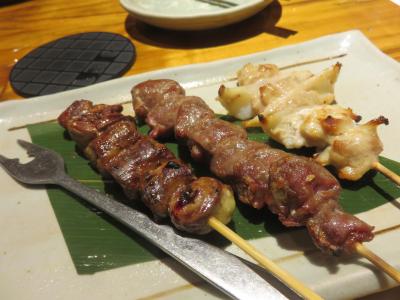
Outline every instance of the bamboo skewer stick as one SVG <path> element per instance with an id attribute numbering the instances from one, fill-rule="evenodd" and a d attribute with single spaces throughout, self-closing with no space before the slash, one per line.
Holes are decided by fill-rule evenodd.
<path id="1" fill-rule="evenodd" d="M 241 249 L 247 254 L 251 257 L 272 274 L 294 291 L 306 299 L 324 299 L 307 287 L 302 283 L 265 256 L 255 248 L 249 243 L 238 235 L 233 231 L 222 223 L 217 219 L 212 217 L 208 220 L 208 224 L 214 229 Z"/>
<path id="2" fill-rule="evenodd" d="M 47 120 L 41 121 L 29 123 L 22 125 L 8 128 L 8 131 L 12 131 L 22 129 L 27 127 L 31 125 L 35 125 L 51 123 L 56 121 L 56 119 L 51 119 Z"/>
<path id="3" fill-rule="evenodd" d="M 50 119 L 42 121 L 35 122 L 29 123 L 22 125 L 8 128 L 8 131 L 12 131 L 22 129 L 27 127 L 31 125 L 35 125 L 51 123 L 57 121 L 57 120 L 55 117 L 54 119 Z M 114 104 L 117 104 L 122 105 L 126 104 L 130 104 L 131 102 L 131 100 L 127 101 L 125 101 L 117 103 Z"/>
<path id="4" fill-rule="evenodd" d="M 389 169 L 383 165 L 378 162 L 376 162 L 373 168 L 377 171 L 381 173 L 389 179 L 393 181 L 395 183 L 400 186 L 400 176 Z"/>
<path id="5" fill-rule="evenodd" d="M 250 244 L 222 223 L 218 219 L 211 217 L 208 222 L 211 227 L 237 246 L 280 280 L 303 297 L 307 299 L 323 299 L 291 275 L 282 269 L 272 261 L 265 256 Z M 378 268 L 383 271 L 396 281 L 400 283 L 400 272 L 366 247 L 360 243 L 356 243 L 354 249 L 359 255 L 367 259 Z"/>
<path id="6" fill-rule="evenodd" d="M 330 56 L 311 60 L 286 65 L 279 67 L 280 70 L 284 70 L 292 68 L 309 64 L 311 64 L 325 61 L 332 60 L 344 57 L 348 54 L 347 53 L 343 53 L 334 56 Z M 236 75 L 232 75 L 227 77 L 226 77 L 217 81 L 212 81 L 212 84 L 222 83 L 237 80 L 237 76 Z M 204 87 L 204 85 L 197 85 L 194 87 Z"/>
<path id="7" fill-rule="evenodd" d="M 392 278 L 399 283 L 400 283 L 400 272 L 390 265 L 385 261 L 370 250 L 360 243 L 356 243 L 355 248 L 356 252 L 360 255 L 367 259 L 371 262 L 381 270 L 382 270 Z"/>

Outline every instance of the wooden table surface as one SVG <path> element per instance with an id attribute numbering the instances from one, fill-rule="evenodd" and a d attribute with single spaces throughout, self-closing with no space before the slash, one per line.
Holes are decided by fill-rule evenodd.
<path id="1" fill-rule="evenodd" d="M 275 1 L 260 13 L 240 23 L 214 30 L 182 32 L 159 29 L 145 24 L 128 15 L 120 5 L 118 0 L 88 0 L 84 1 L 74 0 L 53 0 L 13 1 L 3 1 L 15 3 L 7 5 L 0 3 L 0 100 L 20 98 L 12 89 L 8 82 L 8 73 L 13 64 L 34 48 L 53 40 L 71 34 L 92 31 L 106 31 L 119 33 L 131 39 L 137 49 L 137 61 L 124 76 L 174 66 L 210 61 L 247 54 L 305 41 L 325 35 L 355 29 L 359 29 L 383 51 L 395 59 L 400 61 L 400 7 L 389 0 L 356 0 L 352 1 L 340 0 L 315 1 L 311 0 L 287 0 Z"/>
<path id="2" fill-rule="evenodd" d="M 253 53 L 308 40 L 329 34 L 355 29 L 359 29 L 376 45 L 384 52 L 396 60 L 400 60 L 400 7 L 389 0 L 325 0 L 321 1 L 307 0 L 287 0 L 275 1 L 260 13 L 242 22 L 223 28 L 213 30 L 182 32 L 159 29 L 145 24 L 136 20 L 124 11 L 117 0 L 37 0 L 33 1 L 18 1 L 13 4 L 0 4 L 0 100 L 22 98 L 14 92 L 8 82 L 8 74 L 13 64 L 34 48 L 53 40 L 71 34 L 94 31 L 107 31 L 121 34 L 133 41 L 137 51 L 137 59 L 134 65 L 124 76 L 175 66 L 209 61 Z M 396 289 L 387 297 L 392 298 L 400 289 Z"/>

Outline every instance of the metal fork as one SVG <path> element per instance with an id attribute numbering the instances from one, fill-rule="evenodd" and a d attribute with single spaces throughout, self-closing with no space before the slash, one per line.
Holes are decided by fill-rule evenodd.
<path id="1" fill-rule="evenodd" d="M 22 140 L 18 140 L 19 144 L 27 150 L 28 155 L 35 158 L 27 164 L 21 164 L 18 159 L 10 159 L 0 155 L 0 164 L 8 174 L 18 181 L 27 184 L 54 184 L 59 185 L 86 200 L 90 203 L 116 219 L 155 245 L 212 284 L 230 297 L 238 299 L 247 299 L 250 294 L 252 299 L 288 299 L 279 290 L 287 292 L 287 288 L 280 282 L 272 285 L 255 273 L 239 259 L 225 251 L 199 240 L 178 235 L 170 226 L 156 224 L 147 216 L 95 190 L 83 185 L 69 176 L 65 172 L 63 159 L 58 153 Z"/>
<path id="2" fill-rule="evenodd" d="M 229 8 L 237 6 L 238 4 L 236 3 L 224 0 L 197 0 L 195 1 L 206 3 L 211 5 L 218 6 L 224 8 Z"/>

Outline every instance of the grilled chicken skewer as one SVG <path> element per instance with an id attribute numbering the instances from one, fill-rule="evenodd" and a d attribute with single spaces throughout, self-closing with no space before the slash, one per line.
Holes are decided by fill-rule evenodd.
<path id="1" fill-rule="evenodd" d="M 336 104 L 333 91 L 333 87 L 342 66 L 338 63 L 317 75 L 315 75 L 308 71 L 296 71 L 288 75 L 282 74 L 277 66 L 271 64 L 259 65 L 247 64 L 238 71 L 237 87 L 228 88 L 222 85 L 219 90 L 219 95 L 218 99 L 231 115 L 243 120 L 258 116 L 257 121 L 245 122 L 245 125 L 260 125 L 269 136 L 282 144 L 288 149 L 306 147 L 316 147 L 315 160 L 322 165 L 333 165 L 338 171 L 338 176 L 343 179 L 352 180 L 358 180 L 369 170 L 377 167 L 378 161 L 378 156 L 383 150 L 382 144 L 377 133 L 377 126 L 381 124 L 388 124 L 388 120 L 382 116 L 359 126 L 360 117 L 354 114 L 350 109 L 346 109 Z"/>
<path id="2" fill-rule="evenodd" d="M 208 223 L 208 219 L 213 216 L 225 224 L 231 220 L 235 205 L 231 189 L 226 185 L 213 178 L 207 177 L 195 178 L 191 168 L 175 157 L 172 152 L 163 145 L 146 136 L 141 135 L 138 131 L 133 118 L 121 114 L 122 105 L 93 105 L 90 101 L 82 100 L 73 102 L 59 117 L 58 121 L 62 125 L 95 167 L 105 176 L 110 176 L 119 183 L 129 200 L 136 200 L 140 198 L 151 211 L 156 219 L 160 219 L 170 216 L 172 222 L 178 229 L 197 234 L 205 234 L 212 230 Z"/>
<path id="3" fill-rule="evenodd" d="M 59 117 L 58 122 L 62 125 L 95 167 L 105 176 L 112 176 L 121 186 L 129 199 L 136 201 L 139 197 L 151 211 L 156 219 L 170 216 L 172 222 L 178 229 L 197 234 L 204 234 L 214 229 L 233 242 L 262 265 L 277 275 L 290 287 L 306 298 L 318 300 L 323 299 L 280 268 L 239 236 L 224 225 L 230 221 L 235 207 L 235 203 L 231 189 L 226 185 L 213 178 L 206 177 L 196 178 L 189 167 L 176 157 L 163 145 L 146 136 L 143 136 L 138 132 L 133 118 L 121 114 L 122 105 L 93 105 L 90 101 L 82 100 L 73 102 Z"/>
<path id="4" fill-rule="evenodd" d="M 323 251 L 336 254 L 357 252 L 364 247 L 360 244 L 373 238 L 372 227 L 355 217 L 343 211 L 338 202 L 341 188 L 337 180 L 324 168 L 311 159 L 297 156 L 272 148 L 265 144 L 247 140 L 245 129 L 215 117 L 214 113 L 201 98 L 193 96 L 185 96 L 185 91 L 177 82 L 170 80 L 148 80 L 137 85 L 132 89 L 133 105 L 137 116 L 145 121 L 152 129 L 149 135 L 157 139 L 174 134 L 177 139 L 189 147 L 193 159 L 209 163 L 212 172 L 232 186 L 239 200 L 258 209 L 266 206 L 277 215 L 282 223 L 287 226 L 306 226 L 316 246 Z"/>

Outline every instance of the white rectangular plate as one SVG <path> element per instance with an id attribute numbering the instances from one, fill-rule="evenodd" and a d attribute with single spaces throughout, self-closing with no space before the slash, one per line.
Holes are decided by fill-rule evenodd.
<path id="1" fill-rule="evenodd" d="M 317 39 L 301 44 L 226 60 L 162 70 L 114 80 L 84 88 L 51 95 L 23 100 L 8 101 L 0 104 L 0 154 L 13 157 L 23 157 L 24 153 L 16 144 L 17 138 L 30 139 L 26 128 L 8 132 L 8 128 L 56 118 L 65 107 L 75 99 L 89 99 L 97 103 L 117 103 L 130 100 L 130 90 L 133 85 L 146 79 L 165 78 L 175 79 L 184 85 L 189 94 L 203 97 L 218 112 L 225 112 L 214 100 L 220 82 L 229 78 L 245 63 L 274 63 L 281 66 L 344 54 L 341 58 L 303 65 L 295 68 L 318 72 L 337 61 L 344 65 L 336 86 L 336 93 L 339 104 L 351 107 L 366 120 L 382 115 L 389 118 L 390 126 L 382 127 L 379 132 L 385 147 L 383 155 L 400 162 L 400 154 L 397 150 L 397 138 L 400 131 L 400 115 L 398 107 L 400 100 L 400 65 L 379 51 L 367 38 L 357 31 L 351 31 Z M 78 299 L 83 296 L 95 299 L 186 299 L 219 298 L 224 296 L 170 259 L 139 264 L 83 276 L 77 276 L 58 224 L 44 190 L 38 189 L 28 189 L 19 185 L 0 170 L 0 186 L 2 193 L 0 204 L 0 226 L 1 230 L 0 249 L 0 293 L 3 299 Z M 363 260 L 329 257 L 316 251 L 308 239 L 301 241 L 307 232 L 301 230 L 251 242 L 287 270 L 324 297 L 330 299 L 345 299 L 363 296 L 394 286 L 394 282 Z M 358 216 L 374 226 L 378 230 L 392 228 L 374 239 L 368 246 L 394 266 L 400 269 L 400 201 L 388 203 Z M 244 257 L 234 245 L 227 250 Z"/>

